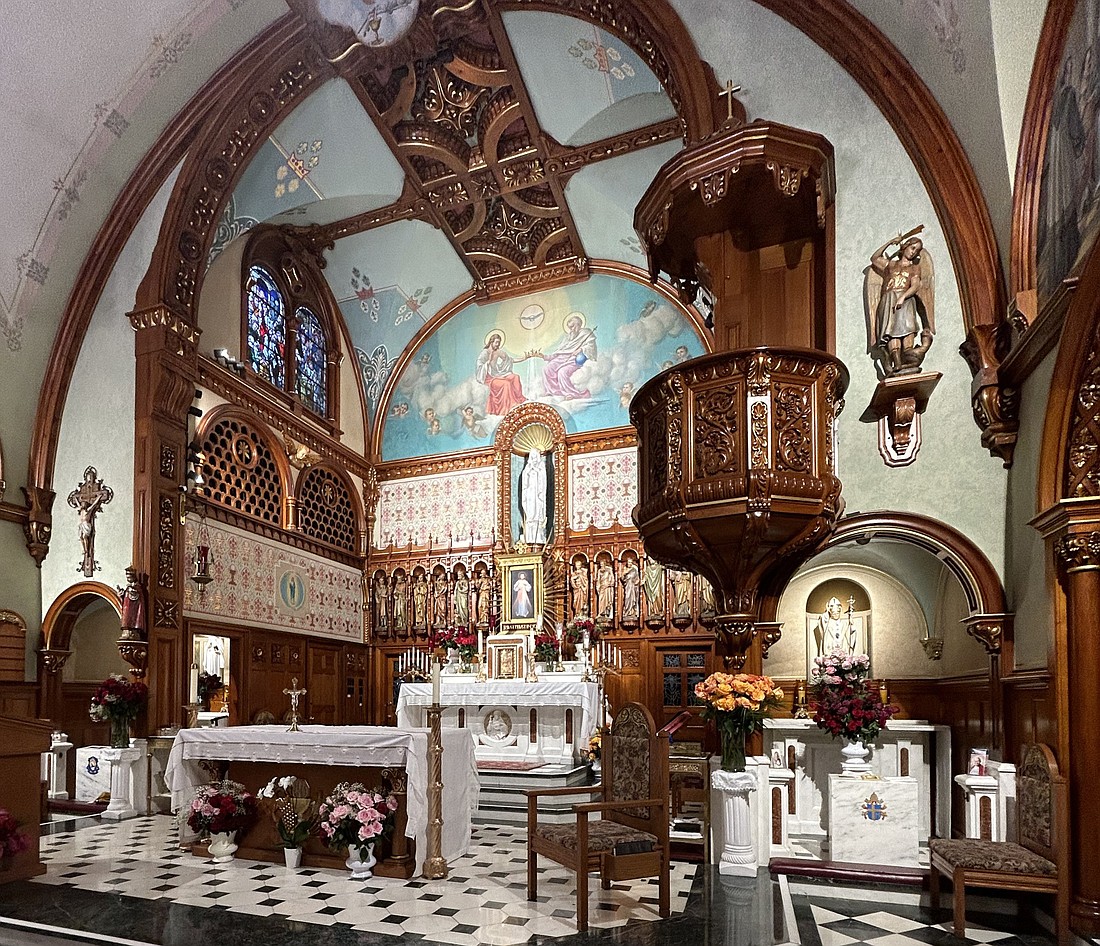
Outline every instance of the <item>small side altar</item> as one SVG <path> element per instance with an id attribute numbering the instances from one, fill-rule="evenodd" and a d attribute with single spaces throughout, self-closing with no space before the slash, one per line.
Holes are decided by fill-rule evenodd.
<path id="1" fill-rule="evenodd" d="M 323 797 L 340 781 L 360 781 L 369 788 L 386 782 L 399 800 L 394 833 L 374 872 L 382 876 L 410 877 L 422 871 L 427 838 L 428 734 L 424 729 L 365 726 L 333 726 L 307 725 L 293 732 L 281 726 L 208 727 L 182 730 L 175 737 L 164 776 L 172 795 L 173 811 L 188 805 L 198 785 L 211 781 L 210 763 L 228 770 L 228 775 L 254 793 L 275 776 L 295 775 L 308 780 L 315 798 Z M 477 772 L 470 732 L 456 729 L 442 733 L 443 828 L 442 855 L 449 862 L 465 853 L 470 843 L 472 811 L 477 805 Z M 261 818 L 239 838 L 238 856 L 281 863 L 281 845 L 270 819 Z M 307 842 L 303 863 L 307 866 L 343 866 L 343 857 L 325 848 L 316 838 Z"/>
<path id="2" fill-rule="evenodd" d="M 440 681 L 443 733 L 462 731 L 472 736 L 476 761 L 514 762 L 526 765 L 545 764 L 573 765 L 577 753 L 597 726 L 599 709 L 599 686 L 564 674 L 547 674 L 533 684 L 517 680 L 493 680 L 481 682 L 468 675 L 443 676 Z M 431 701 L 431 684 L 406 683 L 401 685 L 397 706 L 398 728 L 423 725 L 427 708 Z"/>
<path id="3" fill-rule="evenodd" d="M 949 727 L 930 724 L 926 720 L 890 719 L 879 735 L 870 757 L 871 773 L 883 779 L 911 778 L 915 780 L 918 836 L 924 840 L 933 834 L 940 837 L 951 837 L 951 735 Z M 791 836 L 822 838 L 828 836 L 830 776 L 840 774 L 843 743 L 817 727 L 811 719 L 765 719 L 763 732 L 764 754 L 782 761 L 794 774 L 789 808 L 784 815 Z"/>

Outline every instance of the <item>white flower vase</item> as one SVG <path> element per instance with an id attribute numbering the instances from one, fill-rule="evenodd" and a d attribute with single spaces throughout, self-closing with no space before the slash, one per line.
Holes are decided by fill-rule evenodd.
<path id="1" fill-rule="evenodd" d="M 351 873 L 350 879 L 355 880 L 370 879 L 373 875 L 372 869 L 377 862 L 373 852 L 375 842 L 371 842 L 361 847 L 349 846 L 348 851 L 348 857 L 345 864 Z"/>
<path id="2" fill-rule="evenodd" d="M 595 759 L 590 764 L 591 772 L 598 782 L 602 776 L 602 768 L 600 759 Z"/>
<path id="3" fill-rule="evenodd" d="M 303 850 L 298 846 L 293 848 L 284 848 L 284 856 L 286 868 L 293 870 L 298 870 L 301 864 Z"/>
<path id="4" fill-rule="evenodd" d="M 225 863 L 231 861 L 239 846 L 235 843 L 236 831 L 227 832 L 211 832 L 208 851 L 214 863 Z"/>
<path id="5" fill-rule="evenodd" d="M 870 749 L 860 740 L 845 740 L 845 744 L 841 751 L 843 757 L 842 764 L 842 775 L 857 777 L 872 771 L 869 759 Z"/>

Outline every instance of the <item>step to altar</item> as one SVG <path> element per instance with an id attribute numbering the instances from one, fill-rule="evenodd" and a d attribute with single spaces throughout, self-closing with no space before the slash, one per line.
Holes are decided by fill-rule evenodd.
<path id="1" fill-rule="evenodd" d="M 477 823 L 494 824 L 527 824 L 527 790 L 590 786 L 591 791 L 560 797 L 547 797 L 540 800 L 539 819 L 548 822 L 563 822 L 575 819 L 572 809 L 572 805 L 595 800 L 600 788 L 591 784 L 591 773 L 586 765 L 568 766 L 548 764 L 531 766 L 524 763 L 479 763 L 479 805 L 473 820 Z"/>

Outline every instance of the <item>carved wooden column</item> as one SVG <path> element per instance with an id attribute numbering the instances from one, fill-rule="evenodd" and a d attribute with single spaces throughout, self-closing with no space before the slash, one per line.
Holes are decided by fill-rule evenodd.
<path id="1" fill-rule="evenodd" d="M 1002 666 L 1011 667 L 1013 663 L 1012 638 L 1013 615 L 1001 613 L 991 614 L 972 614 L 964 622 L 968 634 L 981 643 L 989 657 L 990 670 L 991 718 L 994 749 L 999 758 L 1015 757 L 1019 746 L 1005 746 L 1004 686 L 1002 682 Z"/>
<path id="2" fill-rule="evenodd" d="M 135 515 L 134 560 L 136 570 L 148 574 L 148 680 L 150 691 L 148 718 L 150 728 L 183 723 L 184 686 L 189 662 L 183 633 L 184 529 L 181 520 L 181 487 L 186 470 L 187 409 L 193 400 L 198 376 L 196 346 L 199 330 L 162 305 L 134 311 L 129 316 L 136 333 Z"/>
<path id="3" fill-rule="evenodd" d="M 1058 761 L 1070 784 L 1070 832 L 1072 875 L 1071 925 L 1080 935 L 1094 937 L 1100 934 L 1100 809 L 1096 804 L 1097 774 L 1100 770 L 1100 692 L 1096 678 L 1100 660 L 1100 634 L 1097 629 L 1100 612 L 1100 499 L 1064 500 L 1032 522 L 1052 546 L 1066 598 L 1066 636 L 1064 653 L 1055 652 L 1055 694 L 1058 705 L 1058 717 L 1068 732 L 1068 751 Z"/>

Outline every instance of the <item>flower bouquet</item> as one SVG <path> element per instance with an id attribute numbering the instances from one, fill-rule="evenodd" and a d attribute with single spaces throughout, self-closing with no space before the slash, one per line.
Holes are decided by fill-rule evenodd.
<path id="1" fill-rule="evenodd" d="M 226 779 L 219 782 L 200 786 L 190 805 L 187 821 L 188 827 L 198 835 L 227 834 L 246 828 L 256 814 L 257 808 L 256 798 L 239 783 Z"/>
<path id="2" fill-rule="evenodd" d="M 884 704 L 877 688 L 869 688 L 866 683 L 870 662 L 866 654 L 851 655 L 842 650 L 814 658 L 814 673 L 810 682 L 810 691 L 814 706 L 813 720 L 820 729 L 853 742 L 873 742 L 890 717 L 897 712 L 897 707 Z"/>
<path id="3" fill-rule="evenodd" d="M 549 667 L 558 660 L 558 641 L 552 632 L 544 630 L 536 634 L 534 638 L 534 652 L 536 660 L 544 662 Z"/>
<path id="4" fill-rule="evenodd" d="M 460 627 L 455 630 L 454 645 L 458 649 L 460 667 L 467 670 L 478 652 L 478 639 L 476 634 L 464 627 Z"/>
<path id="5" fill-rule="evenodd" d="M 702 713 L 703 719 L 713 719 L 719 731 L 722 749 L 722 769 L 729 771 L 745 771 L 745 740 L 751 734 L 762 728 L 763 721 L 769 714 L 769 710 L 780 705 L 784 693 L 770 677 L 743 673 L 735 674 L 715 672 L 696 685 L 694 691 L 695 697 L 704 704 Z"/>
<path id="6" fill-rule="evenodd" d="M 334 849 L 366 846 L 382 835 L 392 830 L 394 820 L 393 815 L 399 805 L 395 796 L 384 794 L 381 789 L 367 790 L 362 783 L 342 782 L 335 786 L 331 793 L 322 800 L 318 810 L 319 827 L 322 841 L 327 846 Z"/>
<path id="7" fill-rule="evenodd" d="M 0 859 L 6 860 L 28 849 L 29 841 L 25 834 L 19 830 L 18 822 L 7 809 L 0 808 Z"/>
<path id="8" fill-rule="evenodd" d="M 434 631 L 429 640 L 429 650 L 433 651 L 440 650 L 444 651 L 455 650 L 457 647 L 455 640 L 456 632 L 454 627 L 445 627 Z"/>
<path id="9" fill-rule="evenodd" d="M 126 748 L 129 743 L 129 725 L 139 714 L 148 696 L 148 689 L 145 683 L 132 680 L 121 674 L 112 674 L 99 685 L 92 697 L 89 712 L 90 718 L 95 721 L 109 721 L 111 726 L 110 746 L 114 748 Z"/>
<path id="10" fill-rule="evenodd" d="M 577 646 L 585 640 L 586 632 L 590 644 L 595 642 L 597 635 L 595 621 L 584 615 L 575 617 L 564 626 L 562 634 L 562 659 L 571 661 L 577 659 L 576 654 Z"/>
<path id="11" fill-rule="evenodd" d="M 272 778 L 266 786 L 257 793 L 262 802 L 270 802 L 270 812 L 283 845 L 284 849 L 300 849 L 313 833 L 317 822 L 317 807 L 310 795 L 310 786 L 306 780 L 293 776 Z"/>
<path id="12" fill-rule="evenodd" d="M 589 738 L 587 746 L 582 752 L 582 758 L 587 762 L 591 764 L 599 763 L 601 758 L 601 752 L 602 740 L 604 732 L 603 728 L 598 728 Z"/>
<path id="13" fill-rule="evenodd" d="M 223 690 L 224 684 L 220 676 L 214 674 L 202 672 L 198 677 L 198 683 L 197 690 L 198 702 L 209 711 L 211 699 Z"/>

